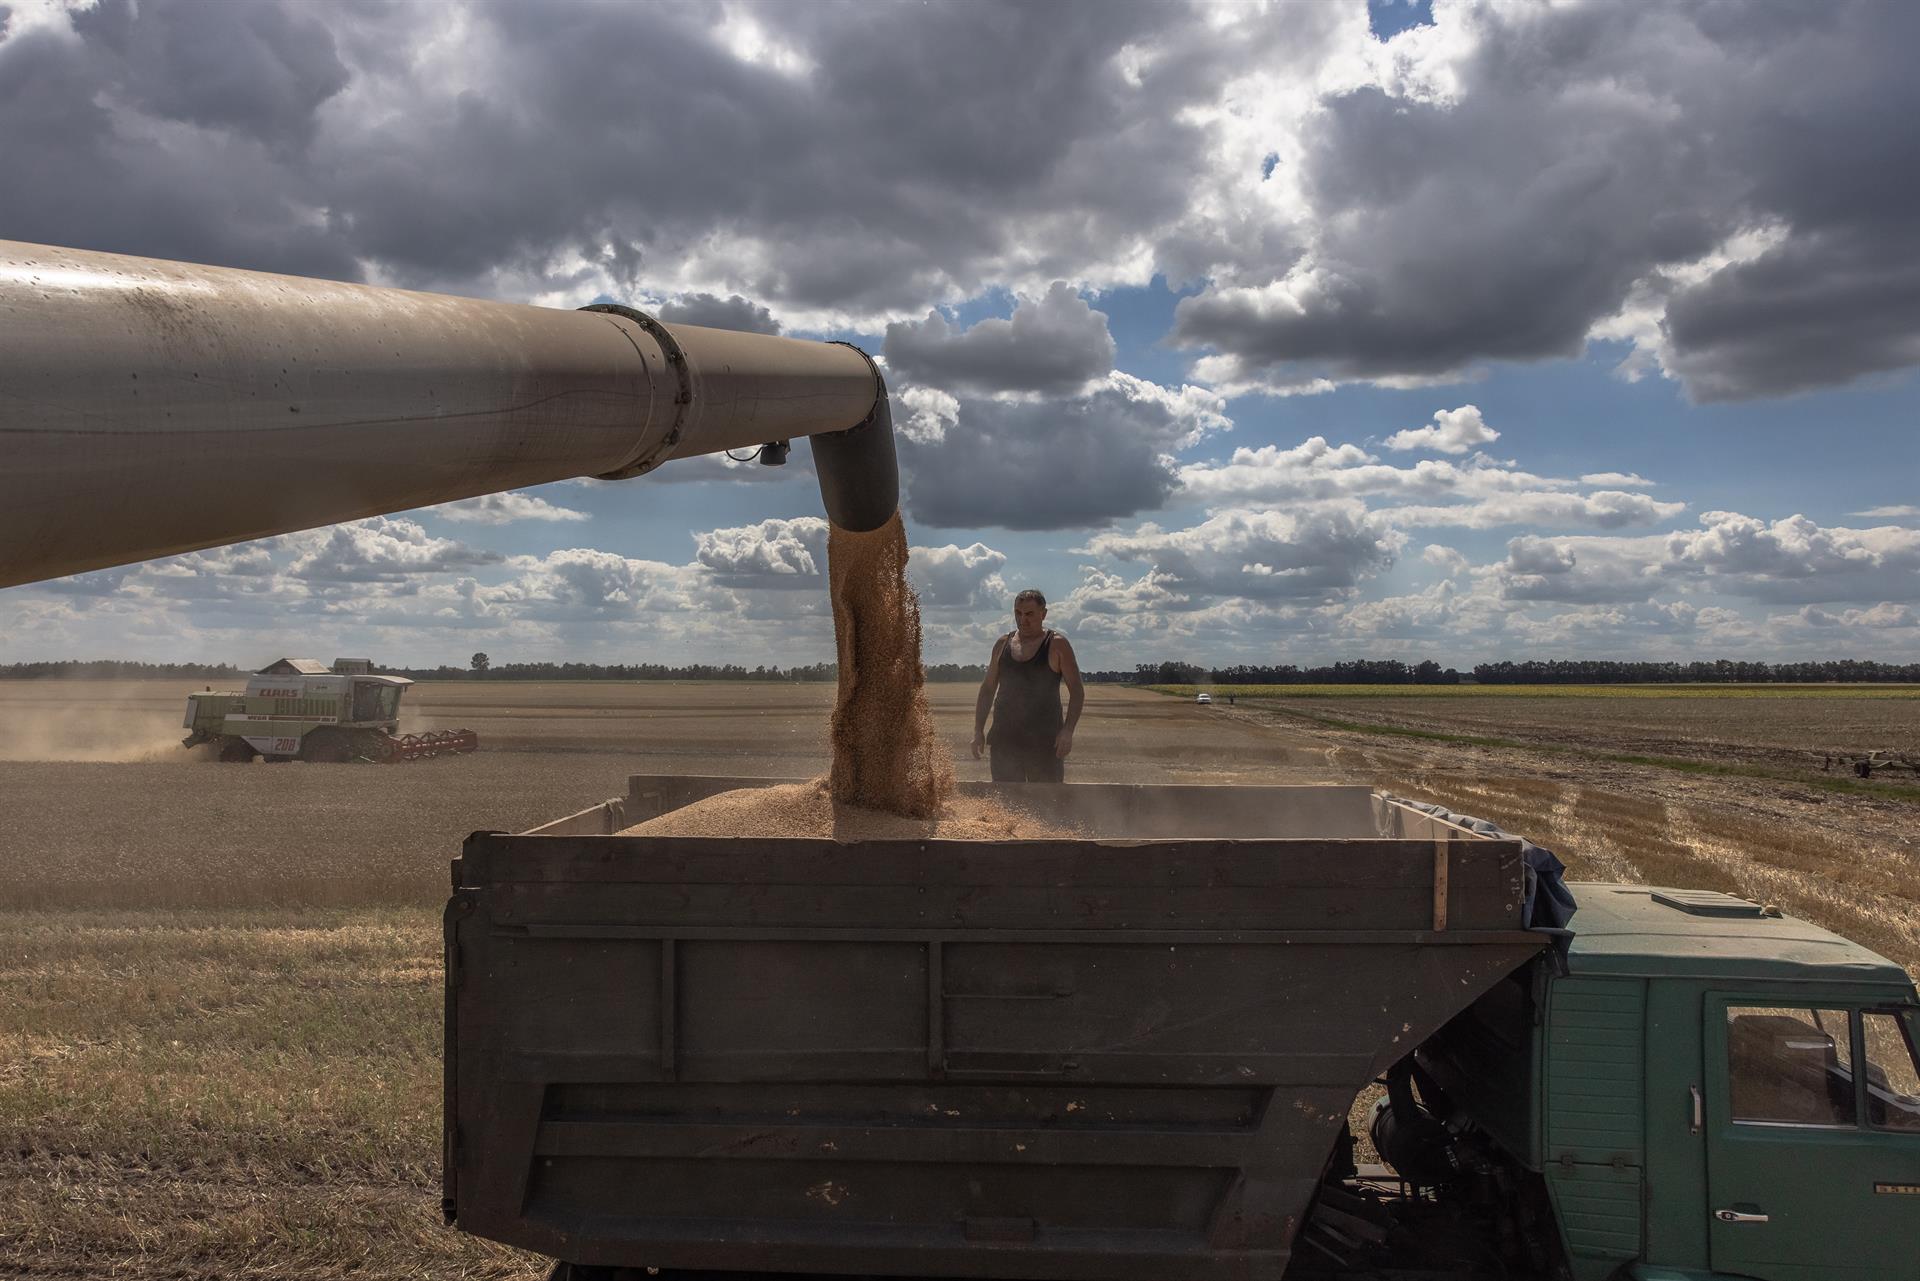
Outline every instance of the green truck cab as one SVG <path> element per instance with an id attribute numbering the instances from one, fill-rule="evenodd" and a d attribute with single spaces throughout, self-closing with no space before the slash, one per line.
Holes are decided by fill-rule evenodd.
<path id="1" fill-rule="evenodd" d="M 1452 1125 L 1536 1177 L 1548 1199 L 1564 1270 L 1577 1280 L 1693 1281 L 1737 1277 L 1774 1281 L 1911 1281 L 1920 1278 L 1920 1004 L 1908 973 L 1888 960 L 1827 930 L 1727 894 L 1579 883 L 1575 933 L 1559 964 L 1546 956 L 1489 993 L 1420 1049 L 1417 1061 L 1453 1107 Z"/>

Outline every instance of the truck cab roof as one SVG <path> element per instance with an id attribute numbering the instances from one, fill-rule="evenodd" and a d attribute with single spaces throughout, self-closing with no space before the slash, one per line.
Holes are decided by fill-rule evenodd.
<path id="1" fill-rule="evenodd" d="M 1574 974 L 1816 981 L 1831 984 L 1890 984 L 1911 991 L 1911 979 L 1903 968 L 1875 952 L 1800 918 L 1769 913 L 1763 904 L 1716 892 L 1606 883 L 1578 883 L 1571 886 L 1578 902 L 1567 966 Z"/>

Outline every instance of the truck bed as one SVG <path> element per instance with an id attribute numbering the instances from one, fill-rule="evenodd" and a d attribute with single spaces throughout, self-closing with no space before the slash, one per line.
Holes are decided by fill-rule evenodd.
<path id="1" fill-rule="evenodd" d="M 986 842 L 622 837 L 610 833 L 716 792 L 789 780 L 634 776 L 627 795 L 524 834 L 476 833 L 457 860 L 447 918 L 447 1212 L 467 1231 L 578 1263 L 750 1271 L 1158 1281 L 1277 1278 L 1357 1091 L 1545 944 L 1521 927 L 1523 872 L 1518 842 L 1479 836 L 1357 788 L 966 784 L 1088 833 L 1084 839 Z"/>

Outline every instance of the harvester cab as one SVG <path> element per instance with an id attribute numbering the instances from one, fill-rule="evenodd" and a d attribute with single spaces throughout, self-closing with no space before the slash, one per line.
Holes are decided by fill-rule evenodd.
<path id="1" fill-rule="evenodd" d="M 410 680 L 356 669 L 371 666 L 354 659 L 330 669 L 314 659 L 281 659 L 251 676 L 242 692 L 190 694 L 183 726 L 189 731 L 184 747 L 216 742 L 219 760 L 244 764 L 258 757 L 271 761 L 303 760 L 318 763 L 374 762 L 393 763 L 478 749 L 477 735 L 468 730 L 399 735 L 399 701 Z"/>

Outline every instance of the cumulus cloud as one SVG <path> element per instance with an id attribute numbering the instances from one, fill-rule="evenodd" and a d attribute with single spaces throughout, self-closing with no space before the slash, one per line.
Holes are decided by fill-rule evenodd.
<path id="1" fill-rule="evenodd" d="M 1501 434 L 1485 423 L 1480 411 L 1475 405 L 1467 404 L 1452 410 L 1436 411 L 1433 425 L 1399 431 L 1387 437 L 1384 443 L 1388 449 L 1401 450 L 1425 449 L 1455 455 L 1462 455 L 1498 439 Z"/>
<path id="2" fill-rule="evenodd" d="M 336 582 L 368 582 L 500 563 L 504 559 L 499 553 L 472 548 L 457 541 L 430 536 L 417 522 L 403 517 L 378 517 L 285 536 L 275 541 L 283 551 L 292 553 L 284 572 L 295 578 Z M 261 554 L 259 549 L 242 549 L 232 554 L 242 557 Z"/>
<path id="3" fill-rule="evenodd" d="M 1226 463 L 1194 463 L 1179 468 L 1183 496 L 1206 502 L 1298 501 L 1350 496 L 1393 496 L 1407 498 L 1474 498 L 1499 493 L 1570 488 L 1574 482 L 1541 476 L 1507 467 L 1482 456 L 1464 464 L 1441 460 L 1423 460 L 1408 468 L 1386 464 L 1351 443 L 1333 447 L 1324 437 L 1315 435 L 1296 447 L 1273 445 L 1236 449 Z"/>
<path id="4" fill-rule="evenodd" d="M 897 443 L 906 478 L 906 503 L 910 516 L 923 524 L 951 528 L 1000 527 L 1027 531 L 1095 526 L 1163 506 L 1178 484 L 1172 456 L 1210 434 L 1231 428 L 1221 397 L 1201 387 L 1170 388 L 1115 370 L 1083 395 L 1037 402 L 972 399 L 959 401 L 954 421 L 936 437 L 908 431 Z"/>
<path id="5" fill-rule="evenodd" d="M 520 562 L 521 573 L 504 588 L 488 593 L 495 603 L 511 595 L 566 611 L 583 610 L 594 613 L 655 608 L 678 608 L 682 603 L 687 577 L 683 568 L 629 557 L 598 549 L 572 547 Z"/>
<path id="6" fill-rule="evenodd" d="M 792 519 L 768 519 L 752 525 L 716 529 L 695 533 L 696 562 L 727 584 L 745 586 L 818 588 L 827 566 L 828 523 L 820 517 L 803 517 Z"/>
<path id="7" fill-rule="evenodd" d="M 1492 569 L 1503 598 L 1511 601 L 1616 602 L 1650 600 L 1661 594 L 1702 591 L 1763 603 L 1807 603 L 1879 601 L 1891 609 L 1903 602 L 1920 601 L 1920 530 L 1886 526 L 1863 529 L 1821 526 L 1801 515 L 1770 522 L 1735 512 L 1704 512 L 1697 527 L 1641 537 L 1566 535 L 1547 538 L 1529 535 L 1509 541 L 1507 559 Z"/>
<path id="8" fill-rule="evenodd" d="M 1050 612 L 1058 611 L 1063 618 L 1084 619 L 1089 616 L 1137 614 L 1187 610 L 1194 605 L 1193 598 L 1173 574 L 1151 569 L 1134 579 L 1093 566 L 1082 566 L 1082 580 L 1063 601 L 1058 602 Z"/>
<path id="9" fill-rule="evenodd" d="M 1541 576 L 1571 573 L 1577 563 L 1577 558 L 1567 546 L 1547 539 L 1527 536 L 1509 541 L 1506 568 L 1516 574 Z"/>
<path id="10" fill-rule="evenodd" d="M 940 547 L 910 547 L 909 575 L 924 609 L 931 611 L 964 610 L 1003 610 L 1009 606 L 1010 591 L 1001 574 L 1009 559 L 1005 553 L 978 542 L 965 547 L 949 544 Z"/>
<path id="11" fill-rule="evenodd" d="M 1296 511 L 1225 510 L 1190 528 L 1168 531 L 1148 523 L 1133 531 L 1101 534 L 1089 540 L 1086 550 L 1094 555 L 1150 564 L 1171 585 L 1197 596 L 1260 599 L 1332 599 L 1350 591 L 1364 579 L 1391 567 L 1405 537 L 1378 521 L 1357 503 L 1331 503 Z"/>
<path id="12" fill-rule="evenodd" d="M 1329 610 L 1328 626 L 1335 634 L 1368 643 L 1390 640 L 1420 642 L 1443 641 L 1452 649 L 1474 636 L 1496 633 L 1503 619 L 1493 603 L 1473 596 L 1448 579 L 1415 593 L 1386 597 Z"/>
<path id="13" fill-rule="evenodd" d="M 1684 601 L 1583 604 L 1546 613 L 1510 613 L 1503 621 L 1504 642 L 1524 653 L 1562 654 L 1597 644 L 1630 645 L 1634 653 L 1678 659 L 1698 658 L 1707 644 L 1719 652 L 1741 651 L 1758 637 L 1758 628 L 1734 611 L 1713 607 L 1701 608 Z"/>
<path id="14" fill-rule="evenodd" d="M 1710 577 L 1720 589 L 1765 600 L 1815 602 L 1854 600 L 1920 600 L 1920 530 L 1889 526 L 1860 529 L 1821 526 L 1801 514 L 1771 522 L 1731 512 L 1714 511 L 1702 514 L 1700 529 L 1675 532 L 1665 540 L 1666 566 L 1676 574 Z"/>
<path id="15" fill-rule="evenodd" d="M 542 498 L 519 491 L 508 491 L 440 505 L 425 510 L 448 521 L 485 525 L 500 525 L 529 520 L 547 522 L 576 522 L 591 519 L 588 513 L 556 505 Z"/>
<path id="16" fill-rule="evenodd" d="M 896 432 L 918 445 L 937 445 L 943 440 L 948 429 L 958 422 L 961 402 L 950 393 L 932 387 L 908 387 L 890 395 L 900 407 L 894 414 Z"/>
<path id="17" fill-rule="evenodd" d="M 1395 523 L 1410 527 L 1454 526 L 1481 529 L 1518 525 L 1555 525 L 1607 529 L 1653 524 L 1673 518 L 1685 510 L 1685 502 L 1668 502 L 1621 491 L 1598 491 L 1584 495 L 1548 492 L 1522 492 L 1494 495 L 1472 503 L 1447 506 L 1403 506 L 1391 508 L 1382 513 Z"/>
<path id="18" fill-rule="evenodd" d="M 1906 628 L 1920 626 L 1920 618 L 1911 607 L 1890 602 L 1883 602 L 1865 609 L 1848 609 L 1835 613 L 1810 605 L 1798 610 L 1797 619 L 1809 626 L 1821 628 L 1856 627 L 1875 629 Z"/>
<path id="19" fill-rule="evenodd" d="M 338 623 L 400 612 L 418 623 L 437 621 L 427 601 L 450 576 L 505 567 L 502 555 L 429 535 L 416 521 L 403 517 L 381 517 L 83 574 L 8 592 L 6 612 L 17 643 L 64 634 L 88 633 L 105 650 L 143 644 L 147 658 L 180 653 L 179 644 L 191 635 L 220 634 L 249 654 L 266 637 L 283 636 L 286 644 Z M 36 598 L 66 602 L 51 614 Z"/>
<path id="20" fill-rule="evenodd" d="M 1657 566 L 1632 556 L 1630 548 L 1588 540 L 1552 539 L 1524 535 L 1508 542 L 1506 560 L 1498 566 L 1496 577 L 1500 596 L 1509 602 L 1612 603 L 1648 601 L 1664 587 Z"/>
<path id="21" fill-rule="evenodd" d="M 782 326 L 768 308 L 735 293 L 723 298 L 711 293 L 694 292 L 677 296 L 660 305 L 656 313 L 659 319 L 670 324 L 682 324 L 773 335 L 780 334 Z"/>
<path id="22" fill-rule="evenodd" d="M 1471 566 L 1468 558 L 1456 549 L 1438 544 L 1429 544 L 1423 548 L 1421 558 L 1427 564 L 1441 571 L 1444 576 L 1451 578 L 1463 573 Z"/>
<path id="23" fill-rule="evenodd" d="M 1375 81 L 1329 98 L 1304 130 L 1290 204 L 1275 207 L 1301 245 L 1291 258 L 1226 257 L 1207 288 L 1179 305 L 1178 337 L 1213 350 L 1197 372 L 1223 384 L 1291 391 L 1339 381 L 1462 377 L 1479 362 L 1569 356 L 1632 303 L 1647 308 L 1652 363 L 1680 379 L 1697 400 L 1770 395 L 1833 384 L 1920 362 L 1920 185 L 1920 141 L 1883 123 L 1920 107 L 1907 53 L 1920 39 L 1920 11 L 1864 1 L 1750 13 L 1715 6 L 1461 3 L 1437 8 L 1434 25 L 1397 36 Z M 1797 87 L 1786 107 L 1779 86 Z"/>
<path id="24" fill-rule="evenodd" d="M 1116 347 L 1103 312 L 1096 311 L 1066 282 L 1055 282 L 1044 296 L 1021 300 L 1008 319 L 987 318 L 958 331 L 936 310 L 917 322 L 896 322 L 887 326 L 884 351 L 888 367 L 911 381 L 940 388 L 982 394 L 1017 392 L 1059 395 L 1072 393 L 1112 371 Z"/>
<path id="25" fill-rule="evenodd" d="M 42 21 L 11 23 L 0 35 L 0 148 L 14 177 L 0 188 L 0 218 L 12 238 L 350 279 L 363 275 L 358 258 L 308 197 L 304 161 L 321 128 L 321 111 L 350 84 L 351 73 L 324 11 L 296 5 L 258 5 L 239 10 L 215 0 L 186 1 L 140 14 L 128 0 L 109 1 Z"/>
<path id="26" fill-rule="evenodd" d="M 1562 524 L 1588 528 L 1612 529 L 1665 521 L 1685 511 L 1685 504 L 1617 490 L 1603 490 L 1581 495 L 1566 492 L 1582 482 L 1536 475 L 1479 455 L 1463 464 L 1444 460 L 1423 460 L 1410 467 L 1388 466 L 1355 445 L 1333 446 L 1318 435 L 1290 449 L 1275 445 L 1236 449 L 1226 463 L 1193 463 L 1180 468 L 1181 496 L 1208 503 L 1313 501 L 1337 497 L 1387 498 L 1400 502 L 1381 511 L 1398 525 L 1491 528 L 1507 525 Z M 1420 504 L 1419 500 L 1455 500 L 1446 505 Z"/>
<path id="27" fill-rule="evenodd" d="M 1363 378 L 1400 386 L 1462 377 L 1482 362 L 1574 355 L 1594 333 L 1626 336 L 1699 399 L 1765 395 L 1829 385 L 1920 362 L 1920 152 L 1910 130 L 1884 127 L 1920 107 L 1906 52 L 1920 42 L 1920 11 L 1863 0 L 1751 12 L 1682 3 L 1521 5 L 1460 0 L 1382 45 L 1359 5 L 1199 6 L 1106 0 L 1009 9 L 988 22 L 968 3 L 883 7 L 305 5 L 106 1 L 10 25 L 0 43 L 0 146 L 16 179 L 0 191 L 0 218 L 16 238 L 572 304 L 606 291 L 751 325 L 874 326 L 1004 289 L 1050 307 L 1055 281 L 1072 290 L 1167 281 L 1198 288 L 1179 305 L 1178 339 L 1211 350 L 1197 374 L 1223 388 L 1312 389 Z M 1097 374 L 1097 344 L 1028 368 L 1001 331 L 1016 319 L 938 336 L 953 377 L 1015 377 L 1050 388 Z M 673 128 L 636 128 L 621 102 L 673 101 Z"/>
<path id="28" fill-rule="evenodd" d="M 1196 192 L 1218 188 L 1224 86 L 1251 73 L 1310 76 L 1335 45 L 1359 48 L 1365 16 L 1310 6 L 1292 14 L 1226 13 L 1200 24 L 1186 6 L 1106 1 L 1006 10 L 987 22 L 967 3 L 888 8 L 576 5 L 537 11 L 516 6 L 250 5 L 238 20 L 219 2 L 102 3 L 10 34 L 0 55 L 0 149 L 35 178 L 0 193 L 0 215 L 13 236 L 486 294 L 747 297 L 793 324 L 896 317 L 998 288 L 1043 293 L 1052 280 L 1147 283 L 1158 243 L 1188 219 Z M 633 101 L 674 102 L 673 127 L 635 127 Z"/>

